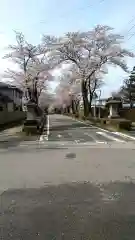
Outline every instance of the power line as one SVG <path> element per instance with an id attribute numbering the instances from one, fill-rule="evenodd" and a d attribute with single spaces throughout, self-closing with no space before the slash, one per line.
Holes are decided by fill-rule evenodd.
<path id="1" fill-rule="evenodd" d="M 135 35 L 135 31 L 128 39 L 129 40 Z"/>
<path id="2" fill-rule="evenodd" d="M 135 34 L 135 33 L 132 33 L 132 34 L 130 37 L 129 34 L 131 31 L 132 30 L 135 28 L 135 24 L 133 24 L 132 27 L 131 26 L 129 30 L 127 29 L 125 29 L 123 33 L 123 30 L 121 33 L 124 37 L 128 37 L 127 41 L 131 39 Z M 80 12 L 81 10 L 81 12 L 86 10 L 86 9 L 94 7 L 94 5 L 101 4 L 104 2 L 105 2 L 105 0 L 101 0 L 99 1 L 97 2 L 99 3 L 95 3 L 95 2 L 84 7 L 81 7 L 75 10 L 78 10 Z M 135 16 L 132 16 L 131 20 L 128 21 L 127 25 L 131 24 L 135 20 Z M 42 20 L 38 23 L 41 24 L 45 24 L 50 21 L 47 20 Z M 59 16 L 60 20 L 61 18 L 65 18 L 66 19 L 68 17 L 64 15 L 66 14 L 61 14 L 63 15 Z M 68 12 L 68 16 L 69 18 L 72 13 L 69 14 Z"/>
<path id="3" fill-rule="evenodd" d="M 128 33 L 135 27 L 135 23 L 128 31 L 127 33 Z"/>
<path id="4" fill-rule="evenodd" d="M 95 3 L 91 4 L 90 4 L 84 7 L 80 7 L 77 9 L 75 9 L 79 12 L 85 11 L 86 9 L 94 7 L 94 4 L 96 7 L 97 3 L 98 5 L 103 3 L 104 2 L 106 1 L 104 0 L 99 0 L 101 1 L 98 1 L 98 3 L 93 2 Z M 59 15 L 59 18 L 62 18 L 63 20 L 63 18 L 67 19 L 67 15 L 66 17 L 64 12 L 62 15 Z M 50 21 L 42 20 L 39 22 L 42 24 L 49 22 Z M 69 14 L 68 12 L 68 17 L 72 15 L 72 13 Z"/>
<path id="5" fill-rule="evenodd" d="M 135 16 L 133 16 L 133 17 L 130 21 L 129 23 L 131 23 L 135 20 Z"/>

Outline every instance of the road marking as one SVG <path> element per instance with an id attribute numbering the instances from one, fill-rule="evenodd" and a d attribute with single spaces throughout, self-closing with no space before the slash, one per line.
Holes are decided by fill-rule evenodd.
<path id="1" fill-rule="evenodd" d="M 122 133 L 118 132 L 112 132 L 115 134 L 119 136 L 126 137 L 124 138 L 129 138 L 133 140 L 135 140 L 135 137 Z"/>
<path id="2" fill-rule="evenodd" d="M 93 141 L 97 142 L 96 138 L 95 138 L 91 135 L 85 132 L 82 134 L 89 136 L 92 140 L 93 138 Z"/>
<path id="3" fill-rule="evenodd" d="M 79 143 L 81 141 L 79 140 L 74 140 L 75 143 Z"/>
<path id="4" fill-rule="evenodd" d="M 128 135 L 129 134 L 124 134 L 120 132 L 116 132 L 110 131 L 106 129 L 101 128 L 94 125 L 94 129 L 95 128 L 96 128 L 104 132 L 109 133 L 115 134 L 125 138 L 129 138 L 133 140 L 135 140 L 135 137 Z M 75 119 L 74 120 L 83 124 L 87 126 L 92 127 L 93 125 L 88 123 L 86 123 L 82 121 Z"/>
<path id="5" fill-rule="evenodd" d="M 57 135 L 59 139 L 60 138 L 63 136 L 59 134 Z"/>
<path id="6" fill-rule="evenodd" d="M 39 140 L 40 142 L 44 142 L 45 140 L 48 141 L 48 135 L 41 135 Z"/>
<path id="7" fill-rule="evenodd" d="M 49 115 L 47 115 L 47 133 L 48 137 L 50 133 L 50 128 L 49 119 Z"/>
<path id="8" fill-rule="evenodd" d="M 47 115 L 47 125 L 46 123 L 47 129 L 47 133 L 46 134 L 42 134 L 39 139 L 40 142 L 44 142 L 45 140 L 49 141 L 48 140 L 50 133 L 50 128 L 49 119 L 49 115 Z"/>
<path id="9" fill-rule="evenodd" d="M 107 135 L 105 132 L 96 132 L 96 133 L 105 137 L 114 141 L 120 142 L 124 142 L 126 141 L 122 140 L 116 138 L 112 136 Z"/>
<path id="10" fill-rule="evenodd" d="M 94 138 L 94 137 L 87 133 L 84 133 L 84 135 L 86 135 L 92 138 L 97 144 L 102 144 L 100 143 L 104 144 L 108 144 L 107 143 L 106 141 L 99 141 Z"/>
<path id="11" fill-rule="evenodd" d="M 107 142 L 105 141 L 96 141 L 97 144 L 107 144 Z"/>
<path id="12" fill-rule="evenodd" d="M 71 119 L 74 120 L 87 126 L 92 127 L 93 127 L 93 125 L 89 123 L 84 122 L 73 118 Z M 96 128 L 105 132 L 109 132 L 108 133 L 111 131 L 95 126 L 94 124 L 94 128 Z"/>

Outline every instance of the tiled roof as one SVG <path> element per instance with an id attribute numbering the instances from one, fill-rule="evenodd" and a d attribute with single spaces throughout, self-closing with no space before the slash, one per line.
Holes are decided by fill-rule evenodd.
<path id="1" fill-rule="evenodd" d="M 11 88 L 15 89 L 20 92 L 22 92 L 22 90 L 13 85 L 2 82 L 0 82 L 0 88 Z"/>

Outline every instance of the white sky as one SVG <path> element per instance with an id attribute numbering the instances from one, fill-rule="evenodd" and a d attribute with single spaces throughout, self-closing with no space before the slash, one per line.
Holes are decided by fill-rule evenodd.
<path id="1" fill-rule="evenodd" d="M 8 68 L 17 68 L 11 62 L 1 59 L 5 52 L 4 48 L 8 46 L 7 45 L 15 42 L 13 30 L 17 30 L 22 31 L 25 35 L 29 42 L 36 44 L 40 41 L 40 37 L 43 33 L 46 34 L 62 35 L 64 33 L 70 31 L 78 31 L 76 30 L 85 31 L 91 29 L 97 24 L 105 24 L 113 27 L 119 33 L 125 36 L 125 46 L 135 52 L 135 35 L 131 35 L 135 33 L 135 0 L 121 0 L 117 1 L 115 0 L 105 0 L 101 2 L 100 0 L 75 0 L 71 1 L 53 0 L 10 0 L 4 0 L 1 5 L 0 12 L 0 75 Z M 102 89 L 102 97 L 106 97 L 110 95 L 111 91 L 117 90 L 122 83 L 126 75 L 124 72 L 117 68 L 109 68 L 109 74 L 105 78 L 105 85 Z M 128 61 L 130 69 L 135 65 L 135 59 Z M 57 75 L 59 71 L 57 70 L 53 72 Z"/>

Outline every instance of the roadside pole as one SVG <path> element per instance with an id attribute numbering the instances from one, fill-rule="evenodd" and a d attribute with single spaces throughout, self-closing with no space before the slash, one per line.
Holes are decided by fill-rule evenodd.
<path id="1" fill-rule="evenodd" d="M 48 137 L 50 133 L 50 129 L 48 128 L 50 128 L 49 123 L 49 115 L 47 115 L 47 135 Z"/>
<path id="2" fill-rule="evenodd" d="M 101 108 L 100 103 L 101 91 L 102 90 L 99 90 L 100 94 L 99 92 L 99 100 L 98 98 L 99 104 L 99 119 L 101 114 L 100 113 L 100 106 Z"/>

